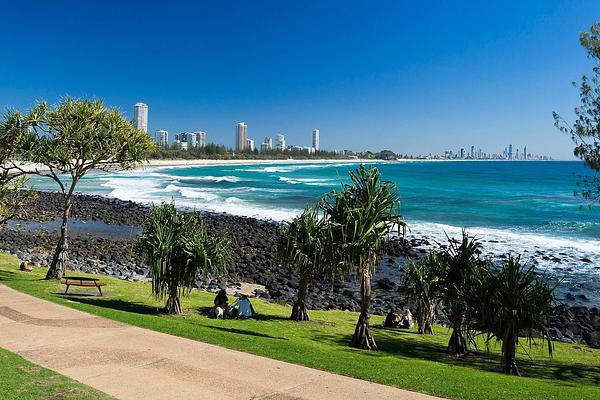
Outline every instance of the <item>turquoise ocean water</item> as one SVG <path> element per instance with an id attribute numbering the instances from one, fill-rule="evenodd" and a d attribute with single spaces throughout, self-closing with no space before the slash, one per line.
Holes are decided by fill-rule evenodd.
<path id="1" fill-rule="evenodd" d="M 492 255 L 510 251 L 523 254 L 542 269 L 551 270 L 573 285 L 573 290 L 600 288 L 600 207 L 582 207 L 582 199 L 574 195 L 578 175 L 588 173 L 581 162 L 524 162 L 492 161 L 486 162 L 414 162 L 378 163 L 384 178 L 396 182 L 401 191 L 403 215 L 411 227 L 411 234 L 442 242 L 446 234 L 457 235 L 463 227 L 485 240 L 484 249 Z M 152 202 L 174 199 L 178 205 L 220 212 L 277 220 L 288 219 L 316 201 L 320 196 L 338 185 L 357 164 L 331 162 L 300 164 L 265 164 L 188 167 L 157 167 L 125 172 L 93 172 L 80 182 L 79 191 L 105 195 L 133 201 Z M 37 180 L 33 184 L 40 189 L 53 189 L 52 182 Z"/>

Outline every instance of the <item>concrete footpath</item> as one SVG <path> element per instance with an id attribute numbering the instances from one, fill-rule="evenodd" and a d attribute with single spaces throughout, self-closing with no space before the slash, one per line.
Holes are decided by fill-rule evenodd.
<path id="1" fill-rule="evenodd" d="M 35 298 L 0 285 L 0 347 L 16 353 L 33 362 L 79 381 L 120 399 L 239 399 L 288 400 L 311 399 L 317 400 L 382 399 L 435 399 L 433 397 L 291 364 L 119 323 Z"/>

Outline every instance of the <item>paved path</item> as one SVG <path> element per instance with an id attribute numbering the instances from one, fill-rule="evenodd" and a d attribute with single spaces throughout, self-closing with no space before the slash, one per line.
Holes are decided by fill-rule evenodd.
<path id="1" fill-rule="evenodd" d="M 0 346 L 18 354 L 31 361 L 70 377 L 120 399 L 212 399 L 297 400 L 301 399 L 330 400 L 369 399 L 435 399 L 428 396 L 261 357 L 119 323 L 35 298 L 0 285 Z"/>

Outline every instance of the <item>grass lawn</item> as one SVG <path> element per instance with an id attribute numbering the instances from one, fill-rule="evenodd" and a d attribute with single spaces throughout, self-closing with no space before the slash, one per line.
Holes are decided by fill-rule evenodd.
<path id="1" fill-rule="evenodd" d="M 97 315 L 138 326 L 285 361 L 407 389 L 455 399 L 566 399 L 600 399 L 600 350 L 593 350 L 584 345 L 556 344 L 554 357 L 550 358 L 545 354 L 543 346 L 520 349 L 517 362 L 524 377 L 507 376 L 500 373 L 501 361 L 498 348 L 459 358 L 448 356 L 444 352 L 450 334 L 444 327 L 437 327 L 435 336 L 423 336 L 411 331 L 385 329 L 381 327 L 384 318 L 375 316 L 372 320 L 373 331 L 380 352 L 369 352 L 348 348 L 348 344 L 357 318 L 357 313 L 338 311 L 311 311 L 311 321 L 298 323 L 286 320 L 292 309 L 288 306 L 254 300 L 253 304 L 259 315 L 255 320 L 214 320 L 206 316 L 213 299 L 213 294 L 196 291 L 182 301 L 185 313 L 179 316 L 161 315 L 162 303 L 152 299 L 150 284 L 131 283 L 109 278 L 102 278 L 110 298 L 63 296 L 64 286 L 56 281 L 44 281 L 45 270 L 36 268 L 32 274 L 18 271 L 16 258 L 0 253 L 0 282 L 17 290 L 54 302 Z"/>
<path id="2" fill-rule="evenodd" d="M 32 363 L 15 354 L 0 348 L 0 395 L 3 400 L 32 400 L 36 399 L 45 400 L 108 400 L 114 398 L 66 377 Z"/>

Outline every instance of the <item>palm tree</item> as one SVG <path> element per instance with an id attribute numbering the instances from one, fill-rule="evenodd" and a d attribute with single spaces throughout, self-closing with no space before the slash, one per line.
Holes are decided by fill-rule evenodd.
<path id="1" fill-rule="evenodd" d="M 136 247 L 138 251 L 146 255 L 152 274 L 152 292 L 157 299 L 161 300 L 167 297 L 166 310 L 167 314 L 178 314 L 182 312 L 180 300 L 180 294 L 188 294 L 191 290 L 198 275 L 202 276 L 223 274 L 227 273 L 226 266 L 230 259 L 228 239 L 221 235 L 213 236 L 209 235 L 200 216 L 196 213 L 178 213 L 173 203 L 164 203 L 159 206 L 152 207 L 150 214 L 144 225 L 144 232 L 137 238 Z"/>
<path id="2" fill-rule="evenodd" d="M 402 288 L 407 297 L 414 302 L 416 307 L 415 314 L 419 334 L 433 334 L 433 324 L 435 320 L 435 316 L 436 308 L 440 300 L 441 292 L 442 256 L 437 252 L 430 252 L 427 256 L 422 258 L 418 262 L 410 261 L 403 267 L 403 277 Z"/>
<path id="3" fill-rule="evenodd" d="M 542 332 L 547 342 L 549 354 L 552 354 L 553 349 L 549 327 L 549 320 L 555 305 L 553 291 L 544 275 L 539 279 L 535 277 L 533 267 L 528 267 L 520 262 L 520 257 L 509 256 L 501 268 L 496 268 L 486 273 L 479 291 L 480 295 L 473 297 L 475 328 L 487 333 L 486 344 L 495 339 L 502 342 L 502 353 L 504 360 L 503 373 L 520 375 L 515 360 L 516 348 L 519 342 L 519 333 L 525 333 L 526 341 L 531 345 L 536 335 L 535 330 Z"/>
<path id="4" fill-rule="evenodd" d="M 310 319 L 306 304 L 306 299 L 309 281 L 324 274 L 324 268 L 328 248 L 327 244 L 328 234 L 326 221 L 320 217 L 318 208 L 307 208 L 301 215 L 295 218 L 289 223 L 284 223 L 281 228 L 277 248 L 277 254 L 284 265 L 297 268 L 299 272 L 299 287 L 297 299 L 294 303 L 290 319 L 297 321 L 306 321 Z"/>
<path id="5" fill-rule="evenodd" d="M 475 237 L 470 236 L 463 229 L 461 242 L 448 238 L 449 244 L 443 255 L 443 264 L 444 270 L 442 274 L 442 295 L 453 330 L 447 348 L 448 353 L 455 355 L 463 355 L 469 350 L 465 333 L 465 323 L 468 311 L 467 302 L 471 288 L 478 286 L 482 273 L 487 267 L 487 261 L 479 259 L 481 244 Z"/>
<path id="6" fill-rule="evenodd" d="M 369 325 L 370 317 L 371 279 L 375 268 L 383 254 L 387 240 L 394 227 L 406 225 L 399 214 L 400 201 L 398 189 L 394 183 L 382 180 L 379 169 L 375 167 L 366 168 L 361 164 L 358 169 L 350 173 L 350 184 L 342 184 L 342 189 L 333 191 L 322 198 L 321 207 L 330 225 L 332 239 L 331 254 L 342 272 L 353 272 L 361 278 L 361 305 L 360 314 L 351 343 L 352 347 L 370 350 L 377 350 L 377 346 L 371 334 Z"/>

